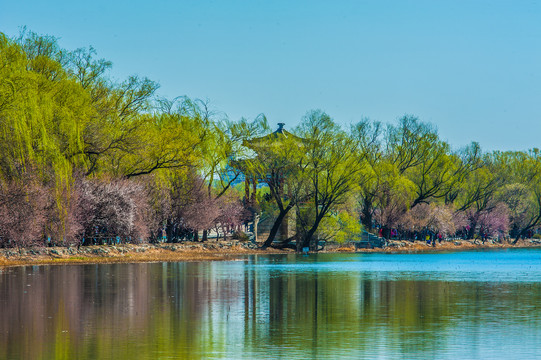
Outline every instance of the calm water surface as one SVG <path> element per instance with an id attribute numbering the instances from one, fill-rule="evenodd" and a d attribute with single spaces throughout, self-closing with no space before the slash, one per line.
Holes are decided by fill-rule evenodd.
<path id="1" fill-rule="evenodd" d="M 225 262 L 131 264 L 21 267 L 0 270 L 0 359 L 245 359 L 373 358 L 388 359 L 541 359 L 541 249 L 437 254 L 343 254 L 252 256 Z"/>

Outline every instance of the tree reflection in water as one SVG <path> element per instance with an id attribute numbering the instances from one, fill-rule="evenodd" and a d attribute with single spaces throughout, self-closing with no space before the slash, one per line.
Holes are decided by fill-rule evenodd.
<path id="1" fill-rule="evenodd" d="M 388 277 L 377 271 L 357 271 L 312 267 L 307 272 L 301 268 L 308 261 L 300 256 L 288 257 L 248 257 L 244 261 L 222 262 L 128 264 L 24 267 L 5 269 L 0 274 L 0 358 L 13 359 L 180 358 L 324 358 L 423 357 L 453 358 L 459 354 L 465 357 L 488 357 L 492 354 L 502 356 L 502 350 L 515 356 L 532 354 L 541 335 L 541 314 L 537 307 L 541 300 L 540 282 L 458 281 L 419 279 L 411 275 Z M 272 266 L 277 261 L 291 267 L 279 268 Z"/>

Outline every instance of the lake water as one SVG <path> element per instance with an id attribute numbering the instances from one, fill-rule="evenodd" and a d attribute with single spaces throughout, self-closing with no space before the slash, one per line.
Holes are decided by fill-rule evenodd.
<path id="1" fill-rule="evenodd" d="M 364 359 L 524 359 L 541 358 L 541 250 L 521 250 L 435 254 L 343 254 L 248 256 L 237 261 L 20 267 L 0 270 L 0 359 L 278 359 Z"/>

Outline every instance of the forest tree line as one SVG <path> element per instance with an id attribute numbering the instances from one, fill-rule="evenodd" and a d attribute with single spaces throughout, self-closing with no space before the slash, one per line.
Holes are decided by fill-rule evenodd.
<path id="1" fill-rule="evenodd" d="M 56 38 L 24 31 L 13 39 L 0 33 L 0 246 L 26 246 L 47 244 L 86 245 L 105 238 L 125 242 L 204 240 L 211 229 L 229 232 L 252 220 L 255 215 L 277 219 L 263 245 L 271 246 L 281 221 L 290 213 L 296 213 L 296 235 L 286 241 L 296 240 L 298 247 L 314 245 L 314 239 L 346 240 L 358 236 L 362 228 L 386 237 L 417 238 L 425 235 L 449 237 L 526 237 L 541 224 L 541 160 L 537 148 L 527 152 L 483 152 L 476 142 L 458 151 L 441 139 L 434 127 L 412 116 L 403 116 L 395 125 L 363 120 L 345 129 L 323 111 L 309 110 L 290 136 L 280 137 L 273 144 L 258 144 L 253 141 L 271 132 L 265 116 L 232 121 L 212 109 L 208 102 L 184 97 L 165 99 L 157 96 L 158 84 L 144 77 L 132 76 L 119 83 L 107 75 L 112 63 L 98 57 L 93 47 L 69 51 L 60 48 Z M 265 186 L 257 189 L 257 203 L 244 198 L 243 176 L 258 178 Z"/>

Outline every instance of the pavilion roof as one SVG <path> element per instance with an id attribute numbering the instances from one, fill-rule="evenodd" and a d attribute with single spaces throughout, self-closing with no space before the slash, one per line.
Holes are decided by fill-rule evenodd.
<path id="1" fill-rule="evenodd" d="M 231 166 L 240 169 L 244 172 L 250 167 L 249 162 L 263 153 L 276 147 L 280 147 L 286 140 L 296 142 L 300 147 L 306 140 L 297 136 L 284 129 L 284 123 L 278 123 L 279 126 L 277 130 L 271 133 L 261 137 L 253 138 L 249 140 L 244 140 L 242 145 L 253 151 L 253 156 L 249 156 L 245 158 L 238 158 L 231 161 Z"/>
<path id="2" fill-rule="evenodd" d="M 301 141 L 303 141 L 303 139 L 295 135 L 284 129 L 284 123 L 278 123 L 279 127 L 277 130 L 265 136 L 259 137 L 244 141 L 243 145 L 248 147 L 254 150 L 258 148 L 269 146 L 282 141 L 286 139 L 291 139 Z"/>

